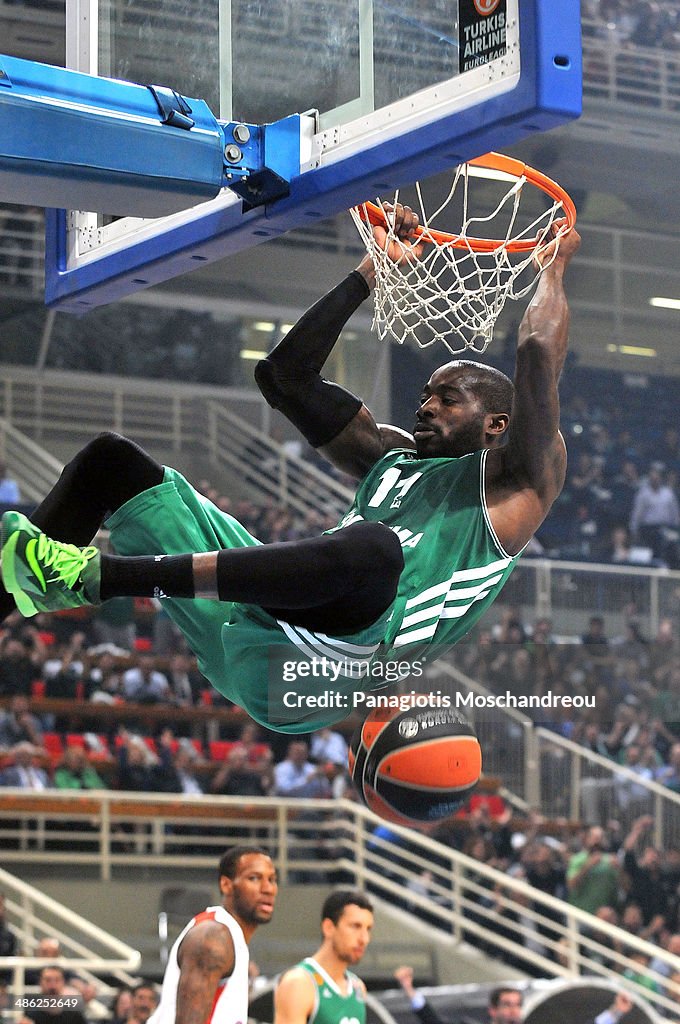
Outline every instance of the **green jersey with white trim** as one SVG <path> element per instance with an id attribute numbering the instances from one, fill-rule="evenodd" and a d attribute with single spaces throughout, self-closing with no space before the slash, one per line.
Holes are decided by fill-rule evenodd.
<path id="1" fill-rule="evenodd" d="M 308 1024 L 366 1024 L 366 1007 L 362 987 L 358 978 L 349 971 L 345 972 L 347 991 L 344 995 L 328 974 L 311 956 L 302 961 L 299 966 L 309 972 L 315 985 L 315 1002 L 313 1010 L 308 1019 Z"/>
<path id="2" fill-rule="evenodd" d="M 485 497 L 484 473 L 488 450 L 481 450 L 459 458 L 418 458 L 414 452 L 400 449 L 390 451 L 377 462 L 358 487 L 354 503 L 336 530 L 361 520 L 380 522 L 390 527 L 400 539 L 405 562 L 380 658 L 412 657 L 415 644 L 438 654 L 460 640 L 494 601 L 515 566 L 519 555 L 511 556 L 502 547 L 491 525 Z"/>

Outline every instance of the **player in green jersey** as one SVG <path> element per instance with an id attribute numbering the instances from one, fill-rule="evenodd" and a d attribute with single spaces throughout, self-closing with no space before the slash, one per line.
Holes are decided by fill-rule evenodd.
<path id="1" fill-rule="evenodd" d="M 363 893 L 351 890 L 336 890 L 324 902 L 321 915 L 322 943 L 316 953 L 285 973 L 277 985 L 274 1002 L 274 1024 L 366 1024 L 365 985 L 349 969 L 361 960 L 370 941 L 373 922 L 372 904 Z"/>
<path id="2" fill-rule="evenodd" d="M 0 617 L 16 606 L 24 616 L 123 596 L 160 597 L 197 656 L 199 667 L 215 687 L 261 723 L 284 732 L 304 732 L 345 719 L 366 693 L 389 682 L 433 652 L 440 654 L 467 632 L 497 594 L 563 485 L 567 455 L 559 428 L 558 380 L 568 348 L 568 309 L 562 277 L 580 242 L 574 229 L 562 237 L 554 260 L 558 223 L 535 259 L 546 265 L 519 327 L 515 380 L 484 364 L 459 359 L 437 368 L 423 388 L 412 432 L 378 424 L 361 400 L 321 376 L 321 370 L 347 319 L 369 294 L 375 277 L 369 256 L 344 281 L 313 306 L 256 369 L 256 380 L 269 404 L 281 410 L 333 464 L 360 481 L 354 505 L 336 529 L 311 540 L 261 546 L 238 522 L 218 509 L 172 469 L 162 467 L 133 442 L 114 434 L 99 435 L 75 457 L 29 521 L 16 512 L 5 513 L 2 524 L 2 579 L 8 594 L 0 595 Z M 410 238 L 418 218 L 407 206 L 394 211 L 397 234 Z M 115 555 L 102 554 L 88 543 L 103 523 L 110 529 Z M 419 259 L 422 244 L 407 249 L 387 253 L 395 259 Z"/>

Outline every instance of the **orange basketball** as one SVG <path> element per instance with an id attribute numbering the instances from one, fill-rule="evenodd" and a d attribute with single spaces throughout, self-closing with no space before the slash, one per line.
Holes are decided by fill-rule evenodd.
<path id="1" fill-rule="evenodd" d="M 434 824 L 454 813 L 463 805 L 479 780 L 482 766 L 481 749 L 472 727 L 456 709 L 435 707 L 410 707 L 406 709 L 373 710 L 352 737 L 349 755 L 349 770 L 361 799 L 374 812 L 389 821 L 408 826 Z"/>

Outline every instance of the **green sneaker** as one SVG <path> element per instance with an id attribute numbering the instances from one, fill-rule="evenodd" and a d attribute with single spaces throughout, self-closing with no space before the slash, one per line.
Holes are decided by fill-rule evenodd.
<path id="1" fill-rule="evenodd" d="M 18 609 L 25 618 L 36 614 L 99 603 L 100 565 L 100 551 L 94 547 L 81 547 L 52 540 L 43 533 L 21 513 L 9 511 L 2 516 L 0 543 L 1 573 L 4 586 L 14 598 Z"/>

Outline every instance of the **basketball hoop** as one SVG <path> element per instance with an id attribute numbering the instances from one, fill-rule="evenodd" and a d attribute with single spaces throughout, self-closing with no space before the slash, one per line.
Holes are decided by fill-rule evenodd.
<path id="1" fill-rule="evenodd" d="M 423 349 L 439 341 L 454 355 L 469 349 L 481 354 L 489 345 L 497 319 L 507 300 L 522 298 L 533 288 L 541 272 L 556 257 L 557 245 L 551 259 L 538 269 L 533 260 L 557 216 L 566 218 L 557 240 L 576 224 L 576 207 L 567 193 L 553 180 L 516 159 L 492 152 L 456 167 L 448 194 L 431 215 L 426 212 L 421 183 L 415 184 L 420 224 L 412 239 L 399 239 L 394 232 L 391 208 L 399 201 L 399 190 L 391 201 L 364 202 L 350 211 L 360 235 L 375 266 L 376 280 L 373 328 L 381 339 L 389 335 L 400 344 L 410 340 Z M 445 209 L 462 226 L 455 232 L 433 228 L 433 223 Z M 384 249 L 374 239 L 372 225 L 380 225 L 388 230 Z M 388 257 L 386 250 L 395 246 L 405 255 L 401 264 Z M 413 256 L 413 247 L 424 242 L 427 248 L 420 258 Z M 481 201 L 493 212 L 478 214 L 474 204 Z M 478 197 L 473 186 L 474 181 L 486 182 Z M 526 184 L 532 197 L 521 204 Z"/>

